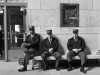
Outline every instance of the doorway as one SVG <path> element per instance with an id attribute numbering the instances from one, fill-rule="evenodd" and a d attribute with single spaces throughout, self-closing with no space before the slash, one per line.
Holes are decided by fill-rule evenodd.
<path id="1" fill-rule="evenodd" d="M 4 60 L 5 56 L 4 45 L 4 12 L 0 7 L 0 60 Z"/>
<path id="2" fill-rule="evenodd" d="M 20 8 L 22 7 L 15 6 L 11 7 L 10 5 L 8 8 L 7 6 L 7 30 L 8 44 L 8 61 L 18 61 L 18 60 L 22 55 L 21 48 L 20 47 L 24 40 L 24 35 L 26 34 L 24 34 L 26 30 L 24 29 L 26 29 L 26 25 L 23 23 L 27 22 L 25 20 L 25 16 L 26 16 L 25 12 L 20 11 Z"/>

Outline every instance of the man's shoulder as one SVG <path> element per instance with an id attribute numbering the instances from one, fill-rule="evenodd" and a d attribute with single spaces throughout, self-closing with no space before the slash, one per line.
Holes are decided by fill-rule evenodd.
<path id="1" fill-rule="evenodd" d="M 73 37 L 72 37 L 67 40 L 73 40 Z"/>
<path id="2" fill-rule="evenodd" d="M 36 33 L 35 34 L 36 36 L 40 36 L 40 34 Z"/>
<path id="3" fill-rule="evenodd" d="M 52 41 L 58 41 L 57 38 L 53 37 L 52 36 Z M 43 42 L 47 41 L 48 39 L 49 38 L 45 38 L 44 40 L 43 38 Z"/>
<path id="4" fill-rule="evenodd" d="M 69 40 L 73 40 L 75 38 L 72 37 L 70 38 L 69 39 Z M 79 39 L 84 39 L 80 36 L 78 36 Z"/>
<path id="5" fill-rule="evenodd" d="M 49 38 L 45 38 L 45 39 L 42 40 L 44 41 L 49 40 L 47 39 Z"/>
<path id="6" fill-rule="evenodd" d="M 55 40 L 59 40 L 55 37 L 51 37 Z"/>
<path id="7" fill-rule="evenodd" d="M 46 42 L 48 39 L 48 38 L 46 38 L 42 40 L 44 41 L 42 42 Z"/>
<path id="8" fill-rule="evenodd" d="M 78 38 L 84 40 L 81 36 L 78 36 Z"/>

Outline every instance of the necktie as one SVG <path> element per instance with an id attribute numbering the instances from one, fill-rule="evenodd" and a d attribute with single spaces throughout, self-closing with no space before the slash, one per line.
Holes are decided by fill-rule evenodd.
<path id="1" fill-rule="evenodd" d="M 76 41 L 79 39 L 75 38 L 75 42 Z"/>
<path id="2" fill-rule="evenodd" d="M 32 40 L 32 36 L 31 34 L 31 38 Z"/>
<path id="3" fill-rule="evenodd" d="M 51 40 L 50 38 L 50 42 L 51 44 Z"/>
<path id="4" fill-rule="evenodd" d="M 32 39 L 33 35 L 30 35 L 30 39 L 32 42 Z"/>

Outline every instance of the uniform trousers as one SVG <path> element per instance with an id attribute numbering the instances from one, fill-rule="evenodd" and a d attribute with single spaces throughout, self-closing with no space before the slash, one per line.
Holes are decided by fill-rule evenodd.
<path id="1" fill-rule="evenodd" d="M 81 52 L 76 53 L 73 51 L 69 51 L 67 55 L 68 62 L 72 61 L 72 57 L 77 56 L 81 59 L 81 65 L 84 65 L 86 61 L 86 55 L 84 51 L 79 51 Z"/>
<path id="2" fill-rule="evenodd" d="M 45 68 L 48 66 L 47 57 L 52 56 L 54 56 L 56 58 L 56 62 L 55 67 L 57 68 L 60 60 L 61 58 L 61 56 L 58 52 L 50 53 L 46 51 L 42 54 L 42 57 L 41 55 Z"/>

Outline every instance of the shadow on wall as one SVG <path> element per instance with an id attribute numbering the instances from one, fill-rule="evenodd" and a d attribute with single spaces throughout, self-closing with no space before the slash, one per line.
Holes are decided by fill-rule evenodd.
<path id="1" fill-rule="evenodd" d="M 39 52 L 35 55 L 37 56 L 41 56 L 44 51 L 42 47 L 42 44 L 43 38 L 40 34 L 40 41 L 39 48 Z"/>
<path id="2" fill-rule="evenodd" d="M 53 37 L 55 37 L 58 40 L 58 43 L 59 43 L 59 49 L 58 50 L 59 53 L 62 55 L 65 55 L 66 54 L 66 52 L 69 52 L 65 50 L 64 49 L 59 38 L 57 36 L 53 35 Z M 42 41 L 43 41 L 43 39 L 45 39 L 45 38 L 43 38 L 43 36 L 40 35 L 40 47 L 39 47 L 39 52 L 36 54 L 36 56 L 41 56 L 44 51 L 42 47 Z M 90 55 L 91 54 L 91 51 L 88 46 L 86 45 L 86 47 L 84 51 L 85 51 L 86 55 Z M 66 46 L 67 47 L 67 46 Z M 66 49 L 67 49 L 67 48 Z"/>
<path id="3" fill-rule="evenodd" d="M 65 51 L 61 44 L 59 39 L 55 36 L 54 37 L 58 40 L 59 46 L 58 52 L 62 55 L 66 54 L 65 53 Z"/>
<path id="4" fill-rule="evenodd" d="M 91 53 L 91 52 L 88 46 L 86 46 L 85 50 L 84 50 L 86 54 L 86 55 L 90 55 Z"/>
<path id="5" fill-rule="evenodd" d="M 40 41 L 39 52 L 35 55 L 37 56 L 41 56 L 44 51 L 42 47 L 42 42 L 44 38 L 40 35 Z M 60 40 L 55 36 L 53 37 L 57 38 L 59 45 L 59 47 L 58 52 L 62 55 L 66 54 L 65 53 L 65 52 L 61 44 L 60 45 Z"/>

